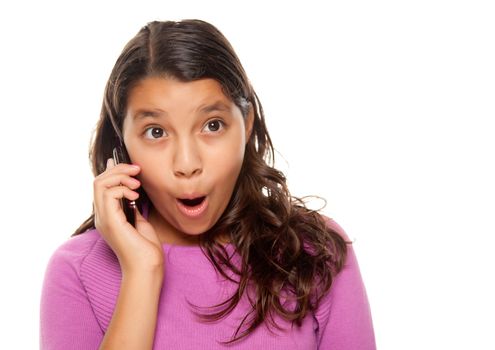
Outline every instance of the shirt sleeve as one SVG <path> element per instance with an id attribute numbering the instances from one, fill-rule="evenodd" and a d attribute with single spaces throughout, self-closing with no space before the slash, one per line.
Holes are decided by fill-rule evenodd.
<path id="1" fill-rule="evenodd" d="M 319 323 L 319 345 L 318 349 L 323 350 L 375 350 L 376 346 L 371 314 L 367 295 L 354 250 L 352 244 L 348 244 L 347 254 L 347 258 L 343 269 L 335 278 L 329 293 L 322 300 L 318 311 L 316 317 Z M 334 221 L 332 226 L 348 241 L 347 235 Z"/>
<path id="2" fill-rule="evenodd" d="M 80 244 L 81 240 L 74 237 L 55 251 L 48 264 L 45 274 L 42 290 L 40 308 L 40 350 L 98 349 L 103 337 L 103 333 L 93 312 L 91 305 L 88 300 L 84 287 L 79 278 L 79 267 L 84 256 L 85 246 Z"/>

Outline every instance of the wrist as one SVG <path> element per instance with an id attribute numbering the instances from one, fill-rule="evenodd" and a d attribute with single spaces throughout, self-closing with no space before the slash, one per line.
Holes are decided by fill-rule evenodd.
<path id="1" fill-rule="evenodd" d="M 164 259 L 162 254 L 151 256 L 149 254 L 145 254 L 140 256 L 131 258 L 125 257 L 119 258 L 119 262 L 123 273 L 132 274 L 140 274 L 144 273 L 153 275 L 163 273 L 164 267 Z"/>
<path id="2" fill-rule="evenodd" d="M 135 265 L 131 266 L 122 266 L 122 276 L 128 280 L 137 281 L 157 280 L 158 279 L 162 280 L 164 271 L 163 263 L 157 263 L 155 264 L 148 264 L 144 266 L 139 266 Z"/>
<path id="3" fill-rule="evenodd" d="M 163 281 L 163 272 L 156 271 L 154 272 L 134 272 L 126 271 L 128 272 L 123 272 L 121 284 L 121 289 L 127 289 L 134 290 L 134 292 L 142 291 L 144 293 L 152 293 L 153 296 L 155 293 L 159 293 L 162 287 Z"/>

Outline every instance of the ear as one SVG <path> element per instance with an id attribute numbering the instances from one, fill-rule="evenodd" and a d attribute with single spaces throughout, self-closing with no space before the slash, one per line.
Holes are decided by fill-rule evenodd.
<path id="1" fill-rule="evenodd" d="M 254 121 L 254 110 L 252 104 L 251 104 L 249 108 L 249 111 L 247 116 L 245 120 L 245 134 L 246 138 L 245 139 L 247 144 L 250 138 L 252 132 Z"/>

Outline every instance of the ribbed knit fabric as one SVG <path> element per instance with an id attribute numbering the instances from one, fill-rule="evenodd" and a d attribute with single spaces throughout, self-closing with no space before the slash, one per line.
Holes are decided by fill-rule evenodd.
<path id="1" fill-rule="evenodd" d="M 236 290 L 236 284 L 221 278 L 199 247 L 164 245 L 163 249 L 166 259 L 163 285 L 160 297 L 157 324 L 153 349 L 252 349 L 263 350 L 316 349 L 361 350 L 376 349 L 371 317 L 367 297 L 353 249 L 349 246 L 348 257 L 343 271 L 338 274 L 330 291 L 323 300 L 317 312 L 306 317 L 301 327 L 294 326 L 278 317 L 275 321 L 286 330 L 269 329 L 263 324 L 246 338 L 229 346 L 219 343 L 230 339 L 240 321 L 251 307 L 246 299 L 242 300 L 230 315 L 214 323 L 203 323 L 194 315 L 188 302 L 198 306 L 211 306 L 223 301 Z M 121 277 L 121 270 L 116 256 L 96 230 L 92 230 L 68 240 L 55 251 L 47 267 L 41 299 L 40 348 L 44 350 L 97 349 L 110 322 L 119 292 Z M 329 225 L 346 237 L 339 225 L 330 219 Z"/>

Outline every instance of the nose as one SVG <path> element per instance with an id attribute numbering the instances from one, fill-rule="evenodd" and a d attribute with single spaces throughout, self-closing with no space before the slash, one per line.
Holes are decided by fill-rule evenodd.
<path id="1" fill-rule="evenodd" d="M 173 164 L 174 176 L 181 178 L 189 178 L 193 176 L 201 174 L 202 170 L 202 163 L 198 148 L 194 140 L 181 140 L 177 145 L 176 151 L 174 157 Z"/>

